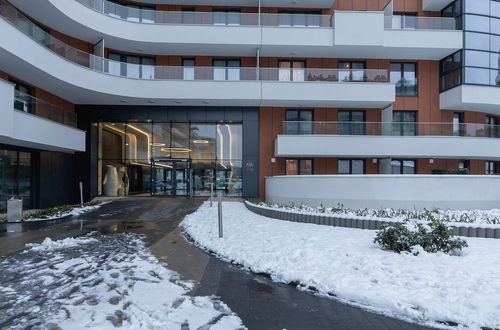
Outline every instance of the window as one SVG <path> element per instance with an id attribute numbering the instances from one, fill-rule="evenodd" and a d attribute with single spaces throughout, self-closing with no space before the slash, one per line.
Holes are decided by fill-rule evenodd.
<path id="1" fill-rule="evenodd" d="M 214 25 L 240 25 L 240 12 L 236 10 L 231 10 L 217 9 L 213 11 L 213 17 Z"/>
<path id="2" fill-rule="evenodd" d="M 298 110 L 292 109 L 294 110 L 286 110 L 285 117 L 286 122 L 284 128 L 284 134 L 313 134 L 313 110 Z"/>
<path id="3" fill-rule="evenodd" d="M 193 8 L 183 8 L 182 11 L 182 24 L 195 24 L 195 9 Z"/>
<path id="4" fill-rule="evenodd" d="M 469 169 L 469 161 L 467 160 L 461 160 L 460 159 L 458 168 L 461 169 L 466 170 L 468 173 Z"/>
<path id="5" fill-rule="evenodd" d="M 338 135 L 365 135 L 365 112 L 361 110 L 350 111 L 348 110 L 338 111 Z"/>
<path id="6" fill-rule="evenodd" d="M 32 185 L 33 181 L 32 174 L 32 164 L 31 153 L 9 150 L 0 149 L 0 212 L 6 212 L 7 205 L 7 200 L 13 196 L 23 199 L 23 207 L 27 209 L 32 207 Z"/>
<path id="7" fill-rule="evenodd" d="M 497 122 L 496 117 L 492 116 L 486 116 L 485 119 L 486 124 L 485 131 L 486 129 L 485 136 L 494 137 L 500 137 L 500 136 L 497 131 L 498 130 L 496 126 L 497 124 Z"/>
<path id="8" fill-rule="evenodd" d="M 182 60 L 183 70 L 183 80 L 194 80 L 195 78 L 195 60 L 193 59 L 184 59 Z"/>
<path id="9" fill-rule="evenodd" d="M 219 59 L 213 61 L 214 71 L 214 80 L 240 80 L 240 60 L 229 60 Z"/>
<path id="10" fill-rule="evenodd" d="M 365 167 L 364 160 L 342 159 L 338 161 L 338 173 L 341 174 L 364 174 L 365 170 L 364 169 Z"/>
<path id="11" fill-rule="evenodd" d="M 287 159 L 286 162 L 286 175 L 312 175 L 313 173 L 313 167 L 312 165 L 313 163 L 312 159 Z"/>
<path id="12" fill-rule="evenodd" d="M 393 111 L 393 129 L 392 134 L 399 136 L 399 135 L 404 136 L 413 136 L 417 135 L 417 111 Z"/>
<path id="13" fill-rule="evenodd" d="M 11 80 L 11 82 L 15 84 L 14 89 L 15 93 L 14 102 L 14 109 L 25 112 L 30 113 L 34 112 L 33 106 L 34 107 L 36 103 L 32 100 L 32 88 L 16 81 Z"/>
<path id="14" fill-rule="evenodd" d="M 441 78 L 440 86 L 441 92 L 459 85 L 462 83 L 462 51 L 459 51 L 443 59 L 440 63 L 440 80 Z"/>
<path id="15" fill-rule="evenodd" d="M 339 69 L 339 81 L 343 81 L 347 82 L 354 81 L 366 81 L 365 73 L 366 63 L 359 61 L 340 61 L 338 65 Z"/>
<path id="16" fill-rule="evenodd" d="M 304 61 L 279 60 L 279 81 L 304 81 L 305 75 L 305 67 L 306 65 Z"/>
<path id="17" fill-rule="evenodd" d="M 301 12 L 279 11 L 279 26 L 285 26 L 292 27 L 290 26 L 299 27 L 320 27 L 321 23 L 321 17 L 319 12 Z"/>
<path id="18" fill-rule="evenodd" d="M 392 160 L 391 162 L 392 174 L 415 174 L 416 172 L 416 164 L 414 160 Z"/>
<path id="19" fill-rule="evenodd" d="M 154 79 L 155 63 L 155 59 L 151 57 L 140 56 L 123 54 L 113 52 L 109 52 L 109 67 L 108 69 L 109 73 L 116 75 L 124 76 L 132 78 L 150 79 Z"/>
<path id="20" fill-rule="evenodd" d="M 417 96 L 418 92 L 416 69 L 416 63 L 408 63 L 392 62 L 391 65 L 390 82 L 396 84 L 396 96 Z"/>
<path id="21" fill-rule="evenodd" d="M 460 136 L 464 135 L 463 115 L 463 113 L 458 112 L 454 112 L 453 115 L 452 124 L 453 136 Z"/>
<path id="22" fill-rule="evenodd" d="M 485 174 L 490 175 L 497 174 L 497 169 L 496 162 L 492 161 L 486 161 L 485 164 Z"/>

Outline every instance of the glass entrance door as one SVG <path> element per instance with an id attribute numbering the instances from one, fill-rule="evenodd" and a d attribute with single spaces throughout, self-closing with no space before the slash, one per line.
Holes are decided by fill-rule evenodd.
<path id="1" fill-rule="evenodd" d="M 156 160 L 153 160 L 151 164 L 152 170 L 152 187 L 151 191 L 153 196 L 189 196 L 190 190 L 190 181 L 191 163 L 189 159 L 160 159 Z"/>

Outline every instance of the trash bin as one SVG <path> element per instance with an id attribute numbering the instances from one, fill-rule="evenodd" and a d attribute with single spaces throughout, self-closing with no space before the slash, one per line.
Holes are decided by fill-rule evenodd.
<path id="1" fill-rule="evenodd" d="M 7 221 L 10 222 L 18 222 L 22 221 L 22 214 L 23 208 L 22 199 L 20 199 L 12 197 L 7 202 Z"/>

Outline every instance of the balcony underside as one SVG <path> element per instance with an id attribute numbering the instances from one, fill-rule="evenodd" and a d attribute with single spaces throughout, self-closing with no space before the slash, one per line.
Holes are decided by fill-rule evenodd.
<path id="1" fill-rule="evenodd" d="M 308 27 L 231 26 L 164 24 L 143 24 L 115 18 L 89 8 L 76 1 L 58 0 L 40 0 L 35 11 L 29 2 L 19 0 L 14 0 L 14 4 L 39 21 L 58 30 L 88 42 L 95 43 L 104 38 L 106 47 L 136 53 L 141 49 L 144 54 L 193 55 L 218 56 L 222 54 L 229 56 L 256 56 L 258 48 L 262 57 L 273 57 L 362 58 L 411 59 L 438 60 L 462 48 L 462 32 L 450 30 L 389 30 L 384 28 L 383 13 L 350 12 L 346 13 L 339 12 L 335 16 L 335 29 L 326 27 L 322 28 Z M 360 28 L 352 28 L 360 22 L 368 22 L 366 29 L 359 32 L 363 37 L 352 35 Z M 371 21 L 367 17 L 376 16 L 377 20 Z M 345 20 L 338 19 L 345 16 Z"/>
<path id="2" fill-rule="evenodd" d="M 458 110 L 483 112 L 495 115 L 500 115 L 500 87 L 486 86 L 461 85 L 441 93 L 440 96 L 440 105 L 441 109 L 452 110 Z"/>
<path id="3" fill-rule="evenodd" d="M 477 159 L 500 160 L 500 139 L 496 138 L 463 137 L 455 136 L 350 136 L 328 135 L 278 135 L 276 139 L 275 157 L 335 157 L 388 158 L 392 157 L 401 158 L 432 158 L 455 159 Z"/>
<path id="4" fill-rule="evenodd" d="M 423 0 L 423 4 L 422 2 L 424 12 L 425 11 L 440 11 L 450 4 L 456 0 Z"/>

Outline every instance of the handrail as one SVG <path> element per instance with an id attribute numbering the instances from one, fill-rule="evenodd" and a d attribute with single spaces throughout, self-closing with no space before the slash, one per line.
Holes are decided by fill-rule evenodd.
<path id="1" fill-rule="evenodd" d="M 297 13 L 281 13 L 277 14 L 265 13 L 261 13 L 259 18 L 259 13 L 244 13 L 233 11 L 218 12 L 176 11 L 168 11 L 140 8 L 136 6 L 125 5 L 105 0 L 75 0 L 92 9 L 112 17 L 129 21 L 148 24 L 188 24 L 242 26 L 267 26 L 290 27 L 332 27 L 332 15 L 311 14 Z"/>
<path id="2" fill-rule="evenodd" d="M 4 0 L 0 0 L 0 16 L 38 43 L 60 56 L 72 62 L 95 71 L 113 75 L 137 79 L 154 80 L 179 80 L 254 81 L 258 80 L 273 81 L 287 81 L 300 82 L 313 81 L 336 82 L 388 82 L 388 70 L 368 69 L 332 69 L 310 68 L 295 69 L 277 68 L 233 67 L 205 67 L 141 65 L 111 60 L 94 55 L 73 47 L 52 36 L 45 31 Z"/>
<path id="3" fill-rule="evenodd" d="M 376 136 L 449 136 L 472 137 L 477 137 L 500 138 L 500 125 L 496 125 L 473 123 L 463 123 L 457 124 L 442 122 L 332 122 L 310 121 L 283 121 L 282 133 L 285 135 L 330 135 L 349 136 L 353 135 Z"/>
<path id="4" fill-rule="evenodd" d="M 402 30 L 457 30 L 456 19 L 452 17 L 429 17 L 417 16 L 397 15 L 392 16 L 386 16 L 385 21 L 385 29 Z"/>
<path id="5" fill-rule="evenodd" d="M 65 109 L 63 109 L 50 103 L 22 92 L 16 90 L 14 96 L 14 109 L 20 111 L 28 113 L 47 119 L 66 125 L 74 127 L 77 127 L 77 116 L 75 113 Z"/>

